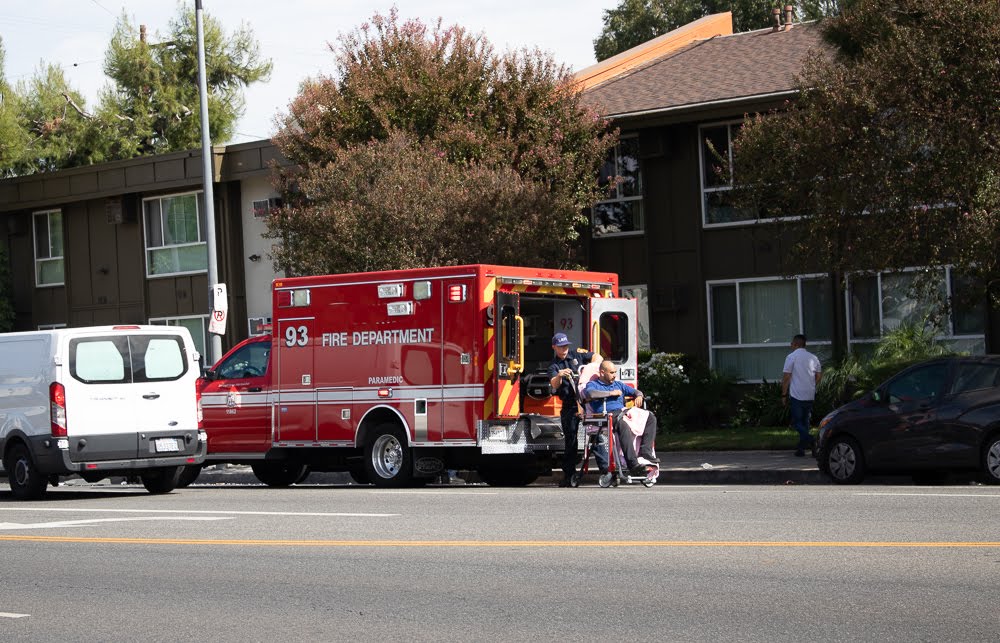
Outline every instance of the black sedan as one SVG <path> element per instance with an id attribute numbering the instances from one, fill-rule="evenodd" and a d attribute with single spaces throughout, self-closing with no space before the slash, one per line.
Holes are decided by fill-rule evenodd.
<path id="1" fill-rule="evenodd" d="M 870 472 L 911 473 L 918 476 L 951 471 L 979 471 L 986 483 L 1000 484 L 1000 356 L 938 358 L 912 366 L 900 372 L 872 392 L 829 413 L 820 423 L 817 457 L 820 468 L 838 484 L 857 484 Z"/>

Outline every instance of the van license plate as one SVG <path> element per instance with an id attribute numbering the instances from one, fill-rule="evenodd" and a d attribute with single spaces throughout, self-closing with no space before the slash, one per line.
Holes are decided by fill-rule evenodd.
<path id="1" fill-rule="evenodd" d="M 154 442 L 156 452 L 160 453 L 169 452 L 177 452 L 180 450 L 177 438 L 157 438 Z"/>

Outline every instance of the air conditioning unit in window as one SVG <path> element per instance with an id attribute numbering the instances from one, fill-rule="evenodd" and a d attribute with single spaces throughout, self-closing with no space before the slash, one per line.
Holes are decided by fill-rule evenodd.
<path id="1" fill-rule="evenodd" d="M 134 194 L 115 197 L 108 197 L 105 201 L 105 207 L 107 223 L 115 225 L 126 223 L 134 223 L 137 221 L 138 207 L 138 200 Z"/>

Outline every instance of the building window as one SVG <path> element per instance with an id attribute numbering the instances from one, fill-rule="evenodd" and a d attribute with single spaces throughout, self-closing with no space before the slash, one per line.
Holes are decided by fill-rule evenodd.
<path id="1" fill-rule="evenodd" d="M 772 278 L 708 283 L 710 355 L 713 368 L 727 372 L 747 382 L 780 381 L 784 359 L 789 352 L 791 338 L 800 332 L 806 334 L 809 349 L 825 362 L 832 354 L 834 299 L 832 284 L 826 276 L 812 275 L 793 278 Z"/>
<path id="2" fill-rule="evenodd" d="M 207 343 L 209 318 L 206 314 L 199 316 L 172 317 L 156 318 L 151 318 L 149 323 L 155 325 L 182 326 L 188 329 L 192 337 L 194 345 L 199 354 L 203 357 L 207 355 Z"/>
<path id="3" fill-rule="evenodd" d="M 64 248 L 61 210 L 51 210 L 49 211 L 37 212 L 33 214 L 34 239 L 35 251 L 35 282 L 37 286 L 55 286 L 64 284 Z"/>
<path id="4" fill-rule="evenodd" d="M 732 122 L 699 127 L 703 221 L 706 226 L 711 225 L 737 223 L 755 220 L 756 216 L 753 211 L 735 207 L 732 203 L 733 180 L 732 175 L 732 143 L 742 126 L 742 122 Z"/>
<path id="5" fill-rule="evenodd" d="M 207 271 L 207 246 L 202 192 L 145 199 L 143 203 L 147 267 L 147 276 L 160 276 Z"/>
<path id="6" fill-rule="evenodd" d="M 600 237 L 617 234 L 643 232 L 643 188 L 639 157 L 639 145 L 637 136 L 621 138 L 619 142 L 610 152 L 600 171 L 599 184 L 606 192 L 607 198 L 595 204 L 592 211 L 593 219 L 593 237 Z"/>
<path id="7" fill-rule="evenodd" d="M 964 279 L 949 267 L 930 270 L 913 269 L 900 272 L 849 276 L 847 296 L 848 337 L 850 350 L 865 353 L 870 352 L 883 334 L 905 324 L 916 324 L 934 332 L 936 341 L 955 351 L 981 354 L 985 352 L 985 302 L 969 302 L 955 294 L 970 290 L 962 287 Z"/>
<path id="8" fill-rule="evenodd" d="M 252 210 L 254 218 L 262 219 L 267 217 L 273 212 L 277 211 L 282 207 L 283 203 L 281 198 L 267 198 L 269 199 L 254 200 L 252 203 Z"/>

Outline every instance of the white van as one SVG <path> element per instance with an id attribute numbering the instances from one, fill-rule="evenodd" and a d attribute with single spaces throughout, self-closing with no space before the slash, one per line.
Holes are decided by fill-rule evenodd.
<path id="1" fill-rule="evenodd" d="M 182 327 L 129 325 L 49 330 L 0 334 L 0 453 L 13 495 L 18 499 L 36 499 L 43 495 L 49 482 L 56 483 L 59 477 L 74 473 L 91 482 L 115 475 L 138 475 L 150 493 L 168 493 L 175 488 L 181 468 L 203 462 L 208 441 L 201 427 L 201 407 L 196 385 L 199 374 L 199 357 L 188 330 Z"/>

